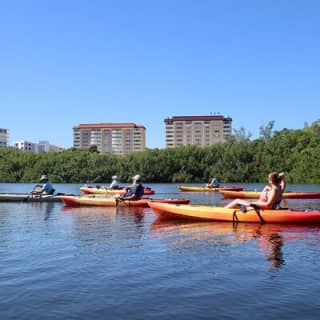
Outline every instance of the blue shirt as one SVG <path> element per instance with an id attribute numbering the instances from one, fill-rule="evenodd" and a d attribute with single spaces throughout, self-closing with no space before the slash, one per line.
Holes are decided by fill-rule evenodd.
<path id="1" fill-rule="evenodd" d="M 52 185 L 50 181 L 47 181 L 43 186 L 43 193 L 48 194 L 53 194 L 55 190 Z"/>
<path id="2" fill-rule="evenodd" d="M 213 183 L 213 187 L 217 187 L 215 188 L 219 187 L 219 183 L 217 179 L 215 179 Z"/>
<path id="3" fill-rule="evenodd" d="M 144 190 L 144 186 L 143 188 L 142 184 L 135 184 L 130 187 L 130 188 L 124 195 L 124 197 L 135 195 L 136 200 L 137 199 L 141 199 L 142 195 L 143 197 Z"/>

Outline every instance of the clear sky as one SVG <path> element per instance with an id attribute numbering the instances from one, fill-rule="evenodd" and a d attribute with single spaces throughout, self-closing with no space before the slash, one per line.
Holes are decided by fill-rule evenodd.
<path id="1" fill-rule="evenodd" d="M 147 148 L 164 147 L 164 118 L 185 115 L 208 115 L 215 112 L 233 118 L 233 129 L 244 127 L 253 134 L 253 138 L 258 137 L 259 127 L 275 120 L 275 130 L 303 128 L 305 123 L 309 124 L 320 118 L 320 1 L 315 0 L 95 0 L 0 0 L 0 127 L 9 129 L 11 145 L 18 140 L 38 141 L 47 139 L 52 144 L 72 148 L 73 126 L 83 123 L 108 122 L 131 122 L 146 126 Z"/>

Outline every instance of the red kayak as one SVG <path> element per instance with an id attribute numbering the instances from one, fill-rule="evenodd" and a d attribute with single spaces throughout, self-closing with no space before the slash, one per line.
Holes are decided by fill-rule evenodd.
<path id="1" fill-rule="evenodd" d="M 63 195 L 58 197 L 63 201 L 65 206 L 97 206 L 120 207 L 129 207 L 133 206 L 138 207 L 149 207 L 148 203 L 159 202 L 163 203 L 182 204 L 187 204 L 191 201 L 189 199 L 179 198 L 173 199 L 175 198 L 167 198 L 159 199 L 145 198 L 138 200 L 130 200 L 118 201 L 113 197 L 107 198 L 103 197 L 81 196 L 65 196 Z"/>

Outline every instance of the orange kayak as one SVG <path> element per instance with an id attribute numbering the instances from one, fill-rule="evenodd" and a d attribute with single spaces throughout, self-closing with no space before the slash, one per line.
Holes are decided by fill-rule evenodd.
<path id="1" fill-rule="evenodd" d="M 63 195 L 59 197 L 63 202 L 65 206 L 100 206 L 117 207 L 115 206 L 122 207 L 148 207 L 149 203 L 157 202 L 161 202 L 179 204 L 187 204 L 191 201 L 188 199 L 178 199 L 180 198 L 174 199 L 169 198 L 159 199 L 145 198 L 138 200 L 128 200 L 117 202 L 115 198 L 112 197 L 108 198 L 101 197 L 83 196 L 65 196 Z"/>
<path id="2" fill-rule="evenodd" d="M 224 198 L 243 198 L 254 199 L 259 198 L 261 193 L 260 192 L 248 191 L 240 191 L 220 190 L 222 191 L 218 191 L 223 195 Z M 283 199 L 320 199 L 320 192 L 284 192 L 282 196 Z"/>
<path id="3" fill-rule="evenodd" d="M 82 193 L 88 194 L 92 194 L 117 195 L 115 194 L 121 195 L 125 193 L 127 191 L 123 188 L 124 189 L 109 189 L 102 187 L 99 188 L 87 186 L 80 187 L 80 189 Z M 144 190 L 144 195 L 151 195 L 155 194 L 155 192 L 152 188 L 148 187 L 145 187 Z"/>
<path id="4" fill-rule="evenodd" d="M 223 190 L 225 190 L 240 191 L 244 189 L 241 187 L 232 186 L 228 187 L 227 186 L 223 187 L 216 187 L 218 188 L 212 187 L 206 187 L 188 186 L 178 186 L 179 190 L 185 192 L 219 192 Z"/>
<path id="5" fill-rule="evenodd" d="M 203 205 L 180 205 L 152 202 L 150 202 L 149 205 L 158 217 L 164 219 L 207 220 L 218 221 L 241 222 L 268 223 L 303 224 L 320 224 L 320 211 L 307 211 L 286 209 L 276 210 L 248 210 L 247 212 L 243 212 L 238 209 L 233 209 L 221 207 L 214 207 Z"/>

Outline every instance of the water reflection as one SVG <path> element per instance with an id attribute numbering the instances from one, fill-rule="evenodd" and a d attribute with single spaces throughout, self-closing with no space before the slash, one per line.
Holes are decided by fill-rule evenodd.
<path id="1" fill-rule="evenodd" d="M 142 239 L 145 232 L 145 226 L 144 219 L 145 213 L 144 208 L 136 207 L 62 207 L 61 211 L 66 214 L 64 216 L 72 226 L 74 239 L 77 239 L 77 247 L 79 248 L 79 252 L 88 252 L 88 250 L 93 250 L 96 252 L 108 252 L 116 250 L 122 246 L 125 247 L 129 247 L 131 242 L 138 239 Z M 115 242 L 119 244 L 115 248 L 114 244 Z"/>
<path id="2" fill-rule="evenodd" d="M 316 231 L 317 235 L 320 231 L 320 227 L 290 225 L 268 224 L 242 223 L 234 224 L 226 222 L 201 222 L 197 223 L 193 222 L 169 221 L 158 219 L 151 224 L 151 231 L 154 238 L 165 241 L 171 248 L 181 247 L 181 245 L 188 243 L 188 248 L 193 247 L 198 245 L 200 239 L 202 244 L 213 245 L 220 244 L 228 245 L 243 244 L 249 241 L 254 241 L 257 247 L 263 254 L 265 258 L 271 265 L 269 271 L 273 272 L 285 265 L 285 259 L 283 250 L 286 244 L 293 240 L 306 240 L 311 237 Z"/>
<path id="3" fill-rule="evenodd" d="M 29 204 L 31 208 L 35 209 L 40 212 L 43 213 L 44 217 L 44 220 L 48 220 L 50 217 L 55 207 L 56 203 L 52 202 L 30 202 Z"/>
<path id="4" fill-rule="evenodd" d="M 269 247 L 269 251 L 267 259 L 271 263 L 273 267 L 277 268 L 281 267 L 284 263 L 285 261 L 283 257 L 282 249 L 283 243 L 283 238 L 280 234 L 276 233 L 272 233 L 269 237 L 268 241 L 270 245 Z"/>
<path id="5" fill-rule="evenodd" d="M 44 218 L 44 220 L 48 220 L 50 217 L 50 215 L 53 211 L 54 207 L 54 203 L 53 202 L 49 202 L 47 203 L 46 204 Z"/>
<path id="6" fill-rule="evenodd" d="M 142 225 L 145 213 L 144 208 L 136 207 L 64 207 L 60 208 L 62 212 L 66 213 L 71 214 L 74 223 L 78 225 L 83 227 L 83 222 L 86 227 L 87 225 L 87 221 L 94 221 L 94 224 L 108 224 L 112 225 L 116 223 L 120 224 L 119 226 L 121 229 L 121 223 L 134 223 L 134 225 L 138 226 Z"/>
<path id="7" fill-rule="evenodd" d="M 104 206 L 106 207 L 100 206 L 102 207 L 96 206 L 87 206 L 73 207 L 63 206 L 61 209 L 62 212 L 67 213 L 75 214 L 78 216 L 107 215 L 110 217 L 114 217 L 114 218 L 118 215 L 125 214 L 129 214 L 135 216 L 138 222 L 143 218 L 144 214 L 144 208 L 140 207 L 110 207 Z"/>

